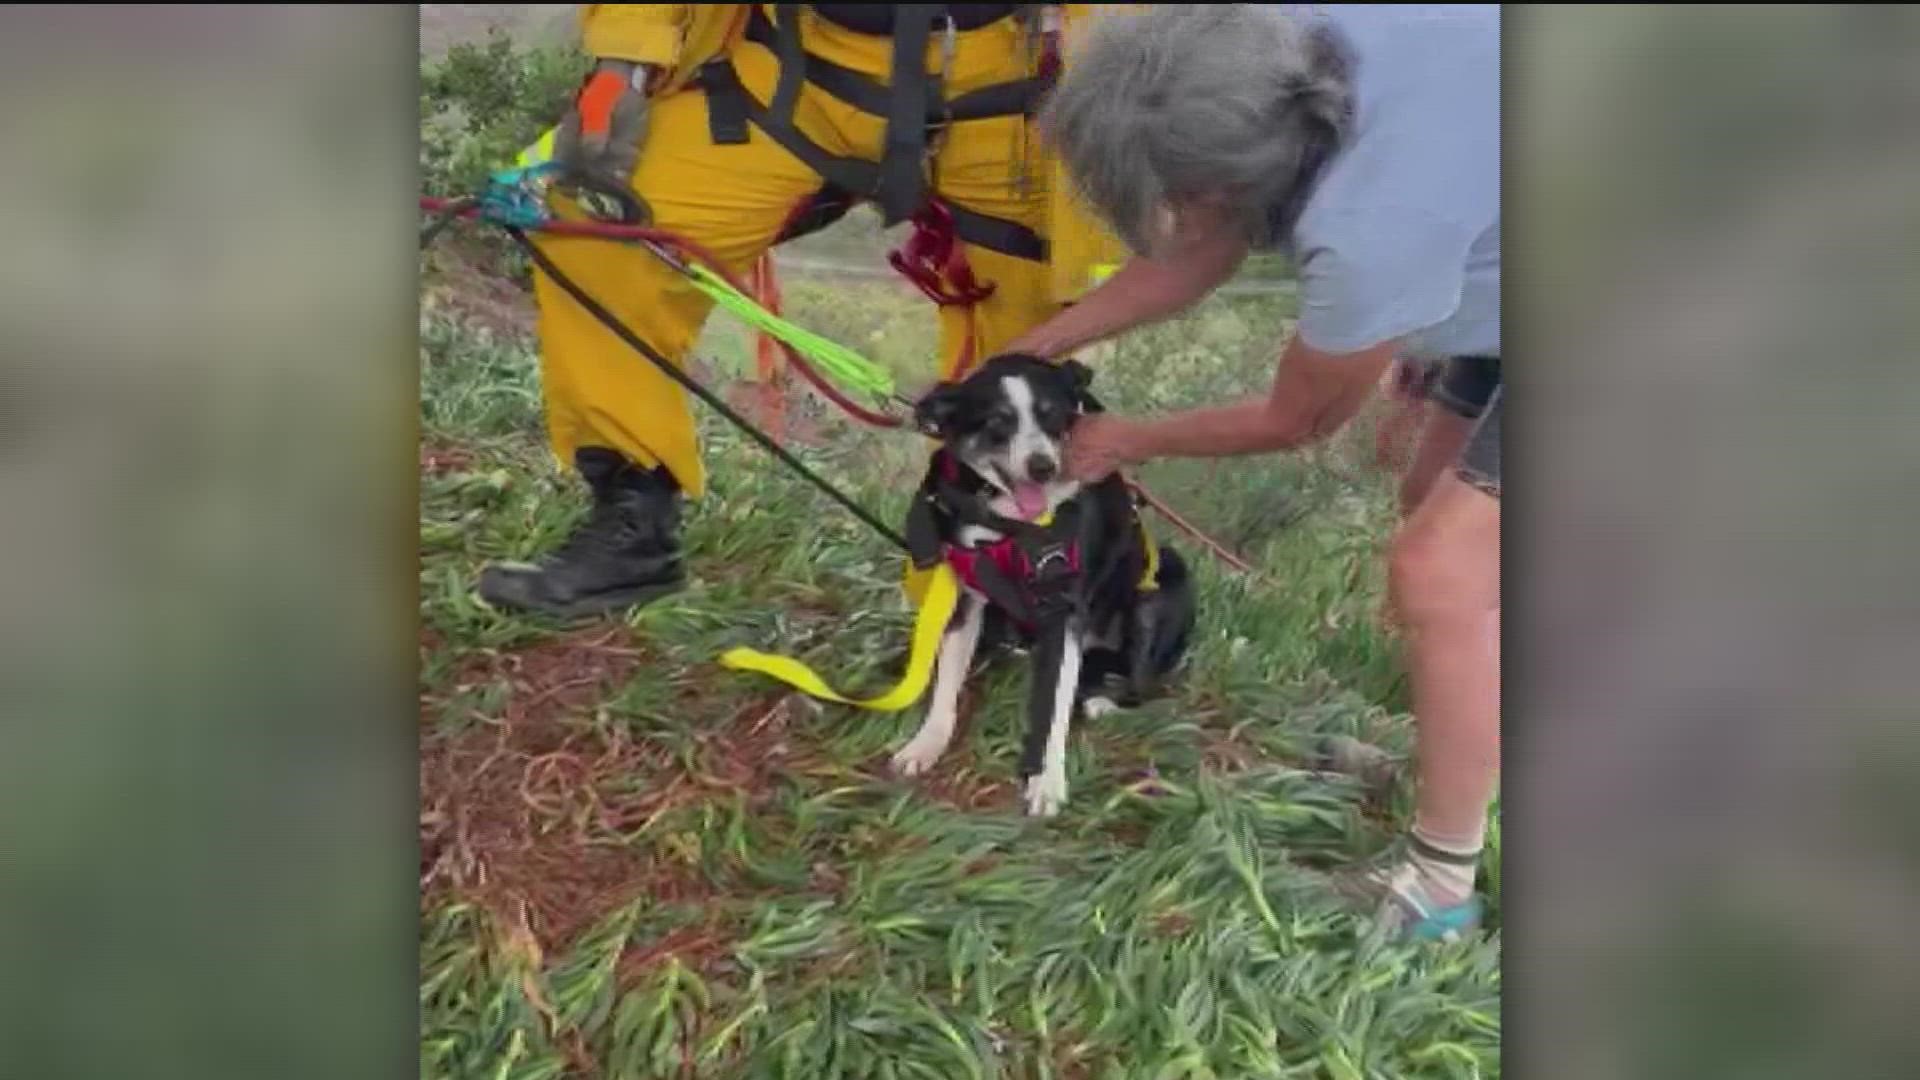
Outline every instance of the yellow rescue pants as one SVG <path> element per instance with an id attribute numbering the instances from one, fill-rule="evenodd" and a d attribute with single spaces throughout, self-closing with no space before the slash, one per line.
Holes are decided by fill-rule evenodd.
<path id="1" fill-rule="evenodd" d="M 633 184 L 660 228 L 684 235 L 742 274 L 769 247 L 794 211 L 822 190 L 821 177 L 754 126 L 746 144 L 716 145 L 710 136 L 705 92 L 695 86 L 655 101 Z M 546 411 L 552 450 L 566 463 L 580 446 L 608 446 L 645 465 L 664 464 L 691 498 L 702 497 L 706 484 L 693 415 L 684 391 L 615 337 L 543 275 L 535 275 Z M 1019 223 L 1045 238 L 1053 168 L 1023 116 L 956 122 L 935 145 L 930 192 L 966 210 Z M 643 338 L 677 363 L 683 360 L 709 314 L 711 302 L 646 251 L 600 240 L 545 236 L 537 240 L 558 266 Z M 996 286 L 993 295 L 973 308 L 938 308 L 941 328 L 940 376 L 954 373 L 971 332 L 975 356 L 985 357 L 1058 310 L 1049 266 L 966 244 L 966 255 L 978 279 Z M 1026 51 L 1012 19 L 958 35 L 944 82 L 949 97 L 1029 76 Z M 797 98 L 794 126 L 829 154 L 877 161 L 886 123 L 806 84 Z M 808 15 L 803 24 L 807 51 L 884 83 L 890 65 L 891 41 L 852 33 Z M 745 89 L 763 104 L 771 100 L 779 68 L 771 50 L 743 41 L 731 55 Z M 939 35 L 929 50 L 929 70 L 947 67 Z M 562 203 L 563 216 L 578 216 Z"/>

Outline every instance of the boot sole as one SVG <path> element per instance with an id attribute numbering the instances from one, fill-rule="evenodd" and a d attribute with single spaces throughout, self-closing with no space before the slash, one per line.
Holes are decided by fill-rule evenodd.
<path id="1" fill-rule="evenodd" d="M 597 617 L 634 609 L 684 590 L 686 586 L 685 578 L 671 582 L 650 584 L 600 593 L 565 604 L 556 605 L 527 602 L 480 594 L 489 604 L 503 610 L 568 619 Z"/>

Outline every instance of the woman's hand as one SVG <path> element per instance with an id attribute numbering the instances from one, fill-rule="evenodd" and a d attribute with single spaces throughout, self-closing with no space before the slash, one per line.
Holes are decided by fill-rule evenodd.
<path id="1" fill-rule="evenodd" d="M 1151 456 L 1145 443 L 1143 425 L 1106 414 L 1096 413 L 1084 417 L 1077 422 L 1070 434 L 1066 449 L 1067 478 L 1084 483 L 1094 483 L 1121 469 L 1137 464 Z"/>

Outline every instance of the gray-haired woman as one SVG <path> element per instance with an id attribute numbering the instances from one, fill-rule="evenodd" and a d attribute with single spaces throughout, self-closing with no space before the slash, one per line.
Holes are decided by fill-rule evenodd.
<path id="1" fill-rule="evenodd" d="M 1156 457 L 1212 457 L 1287 450 L 1328 436 L 1354 417 L 1396 356 L 1445 360 L 1476 372 L 1479 400 L 1460 403 L 1481 415 L 1457 462 L 1412 509 L 1391 553 L 1391 597 L 1408 631 L 1418 742 L 1418 806 L 1404 854 L 1378 878 L 1386 921 L 1417 936 L 1453 937 L 1478 925 L 1475 872 L 1499 772 L 1499 691 L 1499 13 L 1495 5 L 1244 5 L 1174 7 L 1104 20 L 1085 41 L 1047 108 L 1043 125 L 1085 198 L 1134 249 L 1136 258 L 1076 305 L 1007 348 L 1057 356 L 1185 309 L 1227 279 L 1254 248 L 1288 251 L 1300 280 L 1299 325 L 1281 351 L 1271 391 L 1236 403 L 1146 418 L 1091 417 L 1078 428 L 1069 450 L 1071 471 L 1086 480 Z"/>

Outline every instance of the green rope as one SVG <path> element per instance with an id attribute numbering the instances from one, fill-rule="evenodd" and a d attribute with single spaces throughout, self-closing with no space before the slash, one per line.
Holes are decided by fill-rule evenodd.
<path id="1" fill-rule="evenodd" d="M 677 266 L 683 266 L 695 286 L 721 306 L 760 331 L 786 344 L 819 368 L 836 383 L 854 387 L 884 403 L 894 395 L 895 385 L 891 372 L 850 349 L 778 317 L 706 267 L 690 260 L 674 260 Z M 489 190 L 490 209 L 499 220 L 532 228 L 548 214 L 544 197 L 547 178 L 558 168 L 552 158 L 557 129 L 550 129 L 541 139 L 521 152 L 516 161 L 516 168 L 496 173 Z"/>
<path id="2" fill-rule="evenodd" d="M 895 387 L 891 372 L 849 348 L 784 320 L 738 290 L 705 266 L 689 262 L 686 266 L 694 285 L 728 311 L 757 329 L 785 343 L 826 372 L 836 382 L 855 387 L 883 401 L 893 394 Z"/>

